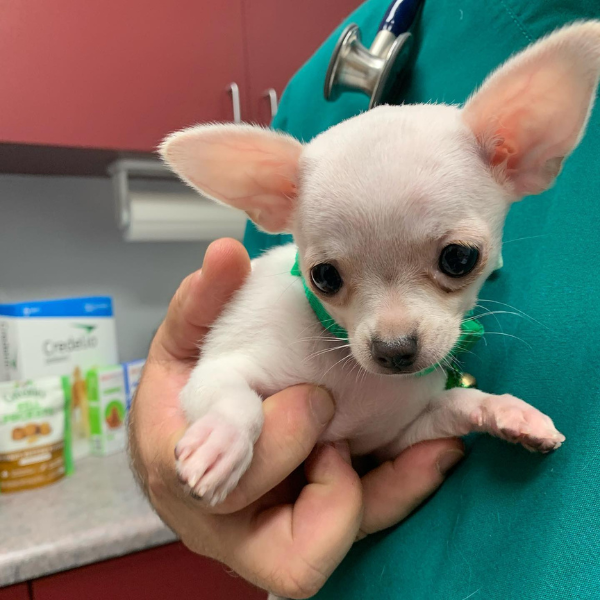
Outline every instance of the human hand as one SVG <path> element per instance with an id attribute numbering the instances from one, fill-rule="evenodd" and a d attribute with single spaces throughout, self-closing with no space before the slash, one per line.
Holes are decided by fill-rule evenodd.
<path id="1" fill-rule="evenodd" d="M 463 457 L 462 443 L 457 439 L 436 440 L 412 446 L 393 461 L 384 463 L 360 478 L 351 465 L 347 443 L 314 447 L 335 412 L 333 400 L 324 389 L 308 385 L 294 386 L 264 400 L 265 422 L 255 447 L 252 465 L 222 505 L 212 508 L 186 492 L 176 476 L 174 448 L 187 426 L 177 398 L 198 358 L 198 348 L 216 317 L 250 272 L 250 261 L 241 244 L 231 240 L 221 240 L 208 247 L 202 270 L 185 279 L 171 302 L 167 315 L 152 343 L 130 417 L 130 449 L 133 468 L 156 511 L 192 551 L 219 560 L 250 581 L 281 596 L 296 598 L 314 596 L 357 539 L 400 522 L 441 484 L 447 471 Z"/>

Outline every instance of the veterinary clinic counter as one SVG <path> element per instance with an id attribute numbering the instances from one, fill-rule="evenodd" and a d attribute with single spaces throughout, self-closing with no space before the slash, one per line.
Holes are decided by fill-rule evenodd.
<path id="1" fill-rule="evenodd" d="M 50 486 L 37 490 L 0 496 L 0 600 L 79 600 L 84 597 L 88 600 L 122 597 L 148 600 L 189 596 L 214 600 L 229 598 L 251 599 L 266 598 L 265 594 L 249 587 L 239 579 L 228 573 L 223 566 L 193 554 L 176 541 L 176 535 L 164 525 L 152 510 L 133 479 L 125 453 L 100 458 L 90 457 L 77 463 L 74 475 Z"/>

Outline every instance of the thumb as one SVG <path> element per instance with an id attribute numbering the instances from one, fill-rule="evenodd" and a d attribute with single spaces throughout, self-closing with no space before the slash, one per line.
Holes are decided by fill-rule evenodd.
<path id="1" fill-rule="evenodd" d="M 170 304 L 165 320 L 161 325 L 150 350 L 149 361 L 158 360 L 171 360 L 188 361 L 198 358 L 198 344 L 201 343 L 210 326 L 236 291 L 240 288 L 250 270 L 250 262 L 247 252 L 239 242 L 231 239 L 221 239 L 212 243 L 206 251 L 202 270 L 188 276 L 181 284 Z"/>

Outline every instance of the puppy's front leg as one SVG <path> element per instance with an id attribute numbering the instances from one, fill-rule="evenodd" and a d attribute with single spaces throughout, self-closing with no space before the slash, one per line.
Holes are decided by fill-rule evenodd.
<path id="1" fill-rule="evenodd" d="M 262 399 L 248 384 L 252 374 L 256 375 L 256 368 L 247 357 L 236 355 L 225 355 L 214 359 L 200 361 L 180 395 L 182 406 L 190 425 L 176 447 L 177 468 L 180 479 L 195 493 L 214 505 L 222 501 L 234 488 L 250 464 L 253 453 L 253 446 L 261 431 L 263 422 Z"/>
<path id="2" fill-rule="evenodd" d="M 547 452 L 557 449 L 566 438 L 558 431 L 550 418 L 522 400 L 510 395 L 491 395 L 475 389 L 455 388 L 442 393 L 433 401 L 425 412 L 421 415 L 404 431 L 395 449 L 399 452 L 403 449 L 420 441 L 446 437 L 462 436 L 474 431 L 485 432 L 513 443 L 519 443 L 531 451 Z"/>

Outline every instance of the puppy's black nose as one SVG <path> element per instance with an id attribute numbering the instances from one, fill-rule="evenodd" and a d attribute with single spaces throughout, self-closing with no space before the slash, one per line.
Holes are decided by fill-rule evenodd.
<path id="1" fill-rule="evenodd" d="M 392 371 L 399 373 L 404 371 L 413 364 L 416 358 L 418 346 L 418 339 L 414 336 L 404 336 L 391 341 L 383 341 L 375 338 L 371 343 L 371 354 L 374 360 L 381 366 Z"/>

